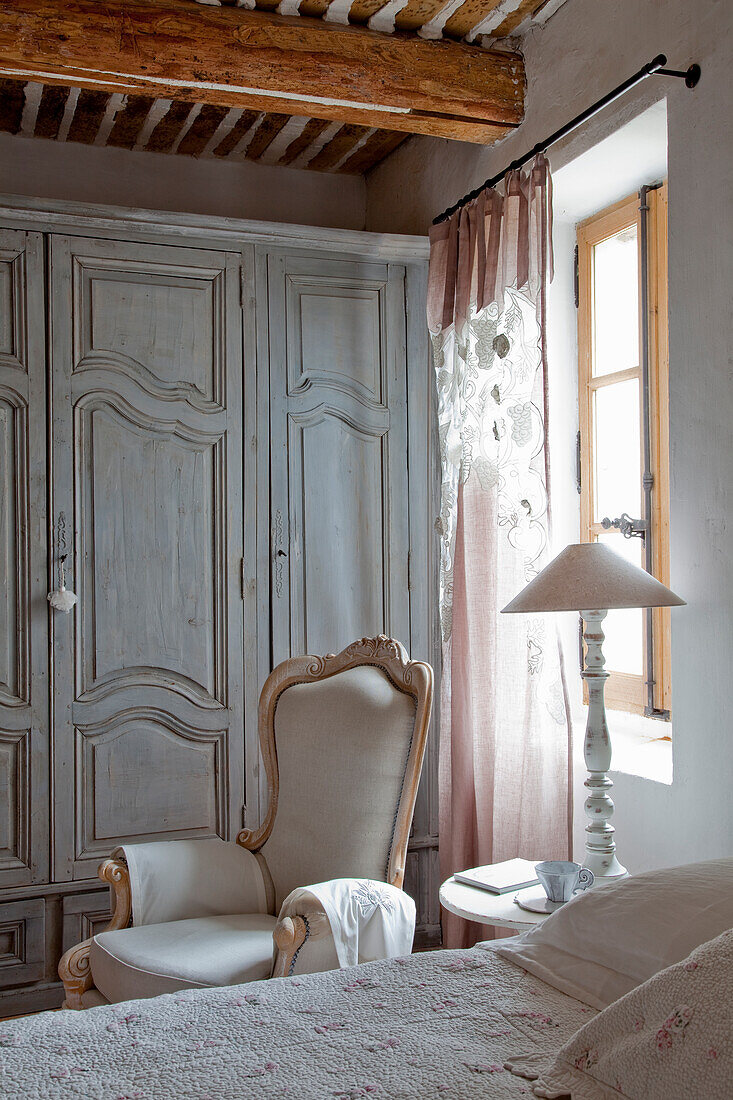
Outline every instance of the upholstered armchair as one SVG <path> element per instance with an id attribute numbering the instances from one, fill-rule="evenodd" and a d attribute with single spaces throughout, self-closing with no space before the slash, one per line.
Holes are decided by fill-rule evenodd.
<path id="1" fill-rule="evenodd" d="M 333 913 L 323 906 L 323 887 L 337 887 L 334 896 L 362 904 L 362 897 L 384 902 L 386 909 L 407 898 L 402 892 L 408 839 L 426 742 L 432 699 L 432 669 L 425 663 L 411 661 L 398 641 L 382 636 L 358 640 L 337 655 L 294 657 L 274 668 L 261 691 L 258 716 L 259 738 L 269 793 L 267 813 L 258 829 L 241 831 L 233 843 L 218 838 L 125 845 L 99 866 L 99 877 L 115 890 L 115 910 L 108 929 L 65 952 L 58 967 L 66 992 L 65 1008 L 76 1009 L 192 988 L 238 984 L 265 978 L 337 968 L 341 952 L 334 936 Z"/>

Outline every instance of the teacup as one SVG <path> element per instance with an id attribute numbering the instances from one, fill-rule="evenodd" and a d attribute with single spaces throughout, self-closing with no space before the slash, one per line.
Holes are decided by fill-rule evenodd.
<path id="1" fill-rule="evenodd" d="M 594 883 L 594 876 L 591 871 L 579 864 L 571 861 L 550 861 L 541 861 L 535 866 L 535 870 L 548 898 L 551 902 L 560 903 L 568 901 L 577 893 L 586 889 Z"/>

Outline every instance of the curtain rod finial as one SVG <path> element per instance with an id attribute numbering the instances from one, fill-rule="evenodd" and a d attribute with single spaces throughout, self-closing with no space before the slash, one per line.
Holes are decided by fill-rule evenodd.
<path id="1" fill-rule="evenodd" d="M 691 89 L 695 88 L 699 82 L 701 75 L 701 68 L 699 64 L 693 62 L 686 71 L 685 82 L 686 86 Z"/>

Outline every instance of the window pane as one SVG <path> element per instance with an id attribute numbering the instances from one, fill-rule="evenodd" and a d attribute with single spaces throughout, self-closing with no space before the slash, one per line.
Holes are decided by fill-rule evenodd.
<path id="1" fill-rule="evenodd" d="M 595 391 L 593 407 L 593 438 L 595 473 L 594 522 L 599 522 L 606 516 L 615 519 L 624 511 L 634 518 L 640 517 L 641 499 L 641 471 L 639 381 L 635 378 L 602 387 Z"/>
<path id="2" fill-rule="evenodd" d="M 606 638 L 603 649 L 606 660 L 607 671 L 639 675 L 643 675 L 643 618 L 644 612 L 640 609 L 617 609 L 609 611 L 601 626 Z M 598 539 L 629 562 L 642 568 L 643 543 L 641 539 L 635 538 L 627 539 L 619 534 L 602 534 Z"/>
<path id="3" fill-rule="evenodd" d="M 593 374 L 597 376 L 639 366 L 639 337 L 637 229 L 635 224 L 596 245 L 593 250 L 594 308 L 593 326 L 594 334 Z"/>

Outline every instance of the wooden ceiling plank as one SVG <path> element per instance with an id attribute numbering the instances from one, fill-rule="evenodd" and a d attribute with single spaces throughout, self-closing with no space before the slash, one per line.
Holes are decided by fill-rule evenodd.
<path id="1" fill-rule="evenodd" d="M 402 31 L 415 31 L 429 22 L 446 6 L 447 0 L 408 0 L 406 6 L 395 15 L 395 28 Z M 481 0 L 486 7 L 492 0 Z"/>
<path id="2" fill-rule="evenodd" d="M 303 130 L 288 146 L 279 160 L 280 165 L 288 165 L 297 159 L 330 124 L 328 120 L 316 119 L 310 119 L 306 124 Z"/>
<path id="3" fill-rule="evenodd" d="M 63 87 L 44 86 L 42 93 L 34 132 L 36 136 L 49 139 L 56 139 L 63 119 L 67 101 L 71 89 Z"/>
<path id="4" fill-rule="evenodd" d="M 171 104 L 170 100 L 156 98 L 153 103 L 144 123 L 137 136 L 134 148 L 137 150 L 145 150 L 149 140 L 157 125 L 163 120 L 170 108 Z"/>
<path id="5" fill-rule="evenodd" d="M 497 8 L 506 0 L 464 0 L 464 2 L 445 23 L 444 34 L 447 38 L 462 39 L 475 27 L 486 19 Z"/>
<path id="6" fill-rule="evenodd" d="M 416 132 L 483 142 L 493 140 L 522 121 L 524 72 L 519 55 L 445 42 L 427 42 L 416 36 L 380 35 L 364 28 L 235 8 L 196 5 L 187 0 L 106 0 L 101 10 L 97 0 L 0 0 L 0 75 L 25 76 L 51 84 L 76 84 L 83 88 L 191 100 L 225 106 L 311 116 L 403 132 Z"/>
<path id="7" fill-rule="evenodd" d="M 16 134 L 20 132 L 25 101 L 25 80 L 3 80 L 0 85 L 0 131 Z"/>
<path id="8" fill-rule="evenodd" d="M 272 113 L 266 115 L 254 133 L 252 140 L 246 148 L 245 155 L 247 159 L 256 160 L 262 155 L 289 120 L 289 115 Z"/>
<path id="9" fill-rule="evenodd" d="M 386 6 L 386 0 L 354 0 L 351 6 L 349 17 L 349 21 L 356 25 L 366 24 L 371 17 L 384 7 Z"/>
<path id="10" fill-rule="evenodd" d="M 308 122 L 307 117 L 289 116 L 287 122 L 259 158 L 260 164 L 274 165 L 279 164 L 283 155 L 289 146 L 302 132 Z"/>
<path id="11" fill-rule="evenodd" d="M 502 38 L 511 35 L 516 28 L 529 16 L 542 5 L 543 0 L 523 0 L 516 9 L 507 16 L 491 34 L 493 38 Z"/>
<path id="12" fill-rule="evenodd" d="M 313 159 L 309 160 L 306 166 L 309 170 L 328 171 L 333 169 L 353 147 L 357 145 L 368 131 L 368 128 L 356 125 L 347 124 L 341 127 L 337 133 L 316 155 Z"/>
<path id="13" fill-rule="evenodd" d="M 327 11 L 330 4 L 331 0 L 301 0 L 299 8 L 300 16 L 315 17 L 323 17 Z"/>
<path id="14" fill-rule="evenodd" d="M 106 142 L 110 146 L 131 149 L 135 146 L 138 136 L 144 125 L 150 110 L 155 100 L 148 96 L 131 96 L 121 111 L 117 114 Z"/>
<path id="15" fill-rule="evenodd" d="M 181 140 L 176 150 L 176 154 L 199 156 L 211 139 L 226 115 L 230 108 L 208 104 L 203 106 L 189 129 Z"/>
<path id="16" fill-rule="evenodd" d="M 112 129 L 117 116 L 122 113 L 130 97 L 124 94 L 117 93 L 110 96 L 107 102 L 104 114 L 95 138 L 94 143 L 97 146 L 105 146 Z"/>
<path id="17" fill-rule="evenodd" d="M 165 115 L 155 126 L 145 146 L 146 150 L 166 153 L 170 152 L 183 128 L 194 105 L 193 103 L 184 101 L 174 101 Z"/>
<path id="18" fill-rule="evenodd" d="M 213 149 L 213 154 L 218 157 L 225 157 L 232 153 L 236 147 L 249 131 L 261 115 L 258 111 L 245 109 L 233 127 L 217 146 Z"/>
<path id="19" fill-rule="evenodd" d="M 376 131 L 370 138 L 345 161 L 337 168 L 338 172 L 349 174 L 362 174 L 368 171 L 384 159 L 409 137 L 404 133 L 385 131 Z"/>
<path id="20" fill-rule="evenodd" d="M 74 115 L 70 125 L 66 140 L 87 144 L 94 144 L 98 131 L 104 117 L 110 96 L 107 91 L 92 91 L 84 89 L 80 91 Z"/>

